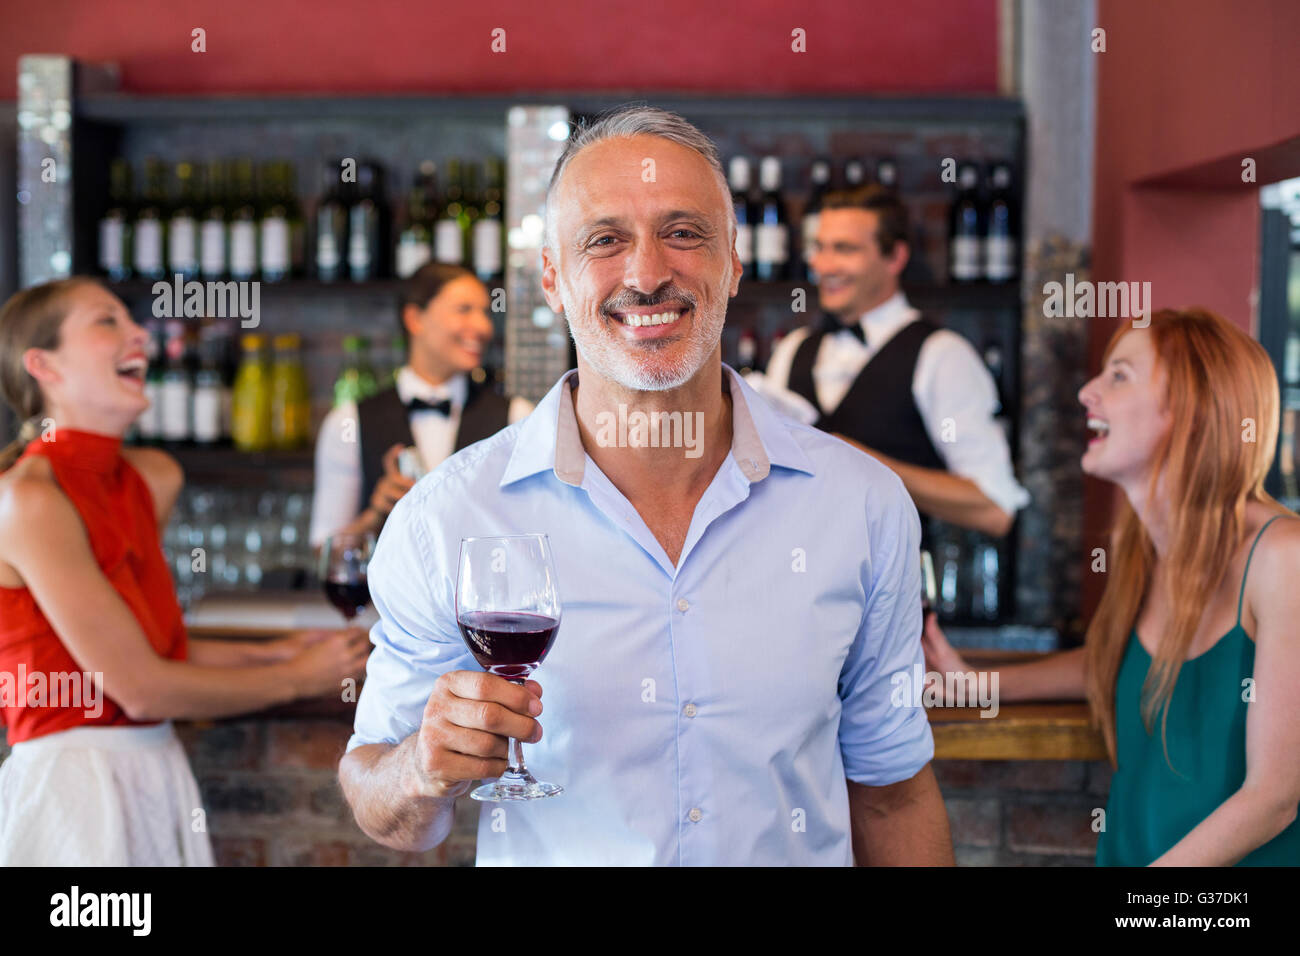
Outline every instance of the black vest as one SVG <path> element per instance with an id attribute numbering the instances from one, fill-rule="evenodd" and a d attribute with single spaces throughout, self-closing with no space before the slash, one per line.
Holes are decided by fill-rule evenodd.
<path id="1" fill-rule="evenodd" d="M 415 445 L 408 416 L 395 388 L 388 388 L 358 403 L 358 432 L 360 444 L 362 471 L 360 511 L 367 507 L 376 485 L 384 473 L 382 459 L 386 451 L 394 444 Z M 466 404 L 462 410 L 454 447 L 454 452 L 494 434 L 508 425 L 509 400 L 488 387 L 475 384 L 472 379 L 468 381 Z"/>
<path id="2" fill-rule="evenodd" d="M 885 455 L 916 466 L 946 471 L 946 466 L 931 441 L 912 393 L 912 385 L 916 363 L 923 341 L 941 326 L 920 318 L 903 327 L 876 352 L 864 367 L 834 411 L 828 415 L 818 402 L 812 371 L 825 330 L 820 327 L 809 334 L 798 347 L 792 361 L 788 387 L 812 403 L 820 415 L 814 426 L 829 432 L 841 434 Z"/>

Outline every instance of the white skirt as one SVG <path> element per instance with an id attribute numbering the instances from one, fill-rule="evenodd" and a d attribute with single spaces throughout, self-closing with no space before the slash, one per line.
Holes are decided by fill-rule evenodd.
<path id="1" fill-rule="evenodd" d="M 11 755 L 0 765 L 0 866 L 212 866 L 213 858 L 199 792 L 186 755 L 169 722 L 143 727 L 80 727 L 13 744 Z"/>

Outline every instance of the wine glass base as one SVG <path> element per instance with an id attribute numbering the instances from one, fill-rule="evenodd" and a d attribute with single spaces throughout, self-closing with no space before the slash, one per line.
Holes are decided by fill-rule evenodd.
<path id="1" fill-rule="evenodd" d="M 497 781 L 480 786 L 469 793 L 470 797 L 478 801 L 495 802 L 528 801 L 560 795 L 564 791 L 561 786 L 544 782 L 534 781 L 523 783 L 506 783 Z"/>

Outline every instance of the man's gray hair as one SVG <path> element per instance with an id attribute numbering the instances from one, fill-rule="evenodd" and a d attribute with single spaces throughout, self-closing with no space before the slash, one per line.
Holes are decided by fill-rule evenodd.
<path id="1" fill-rule="evenodd" d="M 731 240 L 734 245 L 737 224 L 728 185 L 716 146 L 708 136 L 678 114 L 650 106 L 627 105 L 599 115 L 590 125 L 579 124 L 575 125 L 554 170 L 547 189 L 545 212 L 545 244 L 553 249 L 556 244 L 555 225 L 551 199 L 569 162 L 584 148 L 606 140 L 644 135 L 659 137 L 679 144 L 693 150 L 705 158 L 713 171 L 725 203 Z"/>

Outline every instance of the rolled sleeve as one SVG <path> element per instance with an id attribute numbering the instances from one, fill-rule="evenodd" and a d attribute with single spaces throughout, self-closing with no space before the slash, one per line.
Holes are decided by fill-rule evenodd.
<path id="1" fill-rule="evenodd" d="M 348 751 L 366 743 L 398 743 L 419 729 L 425 706 L 438 676 L 451 670 L 481 670 L 464 644 L 456 627 L 454 604 L 455 568 L 449 566 L 448 552 L 421 514 L 421 503 L 428 495 L 409 493 L 400 500 L 387 521 L 369 566 L 368 577 L 372 603 L 380 618 L 369 634 L 374 648 L 368 660 L 366 679 L 357 705 L 354 732 L 347 745 Z"/>
<path id="2" fill-rule="evenodd" d="M 932 443 L 943 459 L 947 470 L 971 481 L 998 507 L 1012 515 L 1030 502 L 1030 494 L 1016 480 L 1006 437 L 995 417 L 999 407 L 996 384 L 974 347 L 963 336 L 943 329 L 927 339 L 917 363 L 914 397 Z M 953 440 L 947 441 L 945 422 L 951 420 Z"/>
<path id="3" fill-rule="evenodd" d="M 839 737 L 846 777 L 863 785 L 882 786 L 912 778 L 933 758 L 934 746 L 928 718 L 918 694 L 899 695 L 896 675 L 903 674 L 909 683 L 925 670 L 921 643 L 920 526 L 917 512 L 899 479 L 891 473 L 892 482 L 878 485 L 887 490 L 871 507 L 868 524 L 870 559 L 863 584 L 867 594 L 867 610 L 841 672 L 839 691 L 842 704 Z"/>

